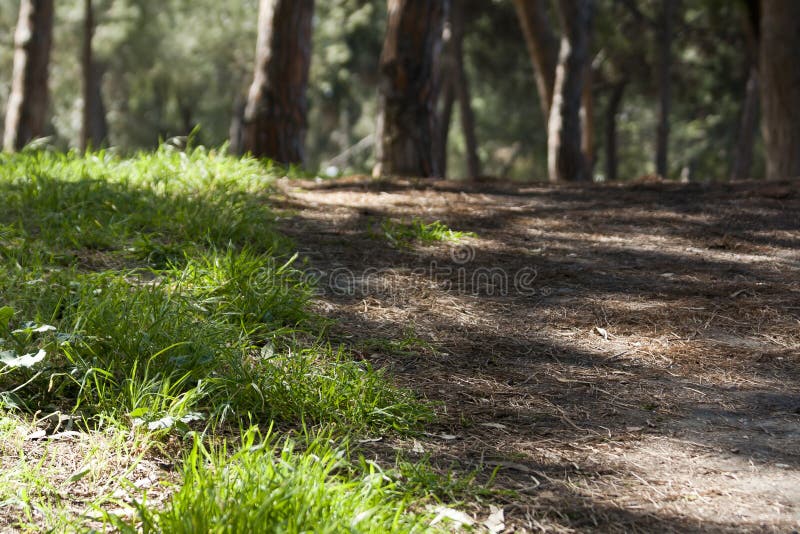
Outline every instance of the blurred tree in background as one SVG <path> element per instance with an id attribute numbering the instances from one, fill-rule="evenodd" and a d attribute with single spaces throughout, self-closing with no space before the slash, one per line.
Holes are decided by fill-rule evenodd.
<path id="1" fill-rule="evenodd" d="M 664 71 L 664 0 L 596 0 L 588 55 L 592 121 L 595 142 L 591 152 L 594 179 L 630 179 L 655 173 L 659 118 L 665 83 L 669 82 L 664 176 L 705 181 L 745 175 L 764 176 L 764 145 L 753 110 L 753 72 L 756 58 L 748 32 L 748 1 L 711 0 L 675 3 L 669 15 L 669 68 Z M 101 88 L 110 146 L 125 152 L 156 146 L 160 139 L 185 135 L 197 128 L 196 142 L 212 146 L 225 143 L 236 128 L 252 78 L 256 44 L 258 1 L 217 2 L 210 0 L 93 0 L 92 64 Z M 459 7 L 463 16 L 462 59 L 474 120 L 477 156 L 483 175 L 542 181 L 547 178 L 547 123 L 514 1 L 508 0 L 460 0 Z M 380 55 L 386 29 L 387 7 L 385 0 L 328 0 L 317 4 L 312 23 L 313 40 L 308 99 L 307 167 L 329 173 L 369 172 L 374 164 L 374 137 L 377 113 Z M 49 116 L 44 132 L 58 148 L 81 147 L 85 73 L 86 0 L 59 0 L 56 9 L 51 59 Z M 15 28 L 21 2 L 0 2 L 0 99 L 4 110 L 10 94 Z M 469 175 L 467 145 L 459 117 L 461 106 L 454 106 L 446 150 L 448 176 L 460 177 Z M 734 156 L 743 153 L 742 144 L 752 147 L 752 165 L 745 160 L 734 173 Z M 563 32 L 551 3 L 545 2 L 554 36 Z"/>

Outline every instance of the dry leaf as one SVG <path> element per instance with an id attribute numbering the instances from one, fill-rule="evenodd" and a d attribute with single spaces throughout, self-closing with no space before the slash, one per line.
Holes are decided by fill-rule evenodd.
<path id="1" fill-rule="evenodd" d="M 458 528 L 462 525 L 472 526 L 475 522 L 470 516 L 463 512 L 450 508 L 441 506 L 443 507 L 438 507 L 433 511 L 437 514 L 430 524 L 432 526 L 440 522 L 444 519 L 448 519 L 456 524 L 456 528 Z"/>
<path id="2" fill-rule="evenodd" d="M 490 508 L 490 515 L 483 523 L 489 532 L 493 534 L 499 533 L 505 530 L 504 515 L 504 509 L 492 505 Z"/>
<path id="3" fill-rule="evenodd" d="M 606 329 L 596 326 L 595 325 L 594 330 L 595 332 L 604 338 L 604 340 L 608 340 L 609 339 L 609 335 Z"/>
<path id="4" fill-rule="evenodd" d="M 28 440 L 36 440 L 45 438 L 47 435 L 46 431 L 40 429 L 29 434 L 23 439 Z"/>

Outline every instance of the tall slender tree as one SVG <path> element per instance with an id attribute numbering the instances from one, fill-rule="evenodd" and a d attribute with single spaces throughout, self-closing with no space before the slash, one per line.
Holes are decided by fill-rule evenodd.
<path id="1" fill-rule="evenodd" d="M 553 96 L 553 92 L 559 53 L 559 41 L 553 30 L 552 24 L 547 14 L 547 0 L 514 0 L 514 4 L 532 64 L 538 91 L 540 103 L 545 120 L 549 117 Z"/>
<path id="2" fill-rule="evenodd" d="M 548 145 L 563 143 L 560 139 L 551 139 L 551 133 L 561 132 L 561 110 L 557 114 L 557 123 L 551 127 L 550 121 L 553 117 L 553 105 L 557 98 L 560 106 L 564 104 L 563 97 L 556 94 L 556 84 L 562 52 L 566 52 L 570 59 L 569 64 L 573 67 L 577 58 L 585 70 L 583 74 L 563 73 L 569 90 L 579 87 L 578 122 L 573 129 L 571 120 L 567 121 L 568 130 L 562 134 L 577 135 L 583 161 L 575 163 L 575 169 L 581 168 L 581 172 L 571 172 L 555 178 L 552 157 L 555 153 L 548 147 L 548 168 L 551 179 L 578 180 L 590 179 L 594 160 L 594 146 L 593 96 L 591 84 L 591 64 L 588 57 L 591 25 L 592 0 L 585 2 L 588 19 L 584 22 L 572 20 L 573 15 L 582 13 L 580 5 L 576 9 L 572 2 L 555 2 L 562 31 L 561 41 L 557 36 L 550 19 L 546 0 L 513 0 L 533 68 L 542 112 L 548 127 Z M 583 48 L 576 57 L 571 49 L 570 39 L 574 39 Z"/>
<path id="3" fill-rule="evenodd" d="M 748 179 L 751 174 L 754 144 L 758 127 L 759 95 L 758 68 L 754 65 L 750 65 L 748 79 L 746 84 L 738 135 L 731 170 L 731 180 Z"/>
<path id="4" fill-rule="evenodd" d="M 659 176 L 668 177 L 668 156 L 670 125 L 672 53 L 672 30 L 675 5 L 675 0 L 661 0 L 661 10 L 657 25 L 658 56 L 657 77 L 658 81 L 659 103 L 658 121 L 656 147 L 656 172 Z"/>
<path id="5" fill-rule="evenodd" d="M 465 21 L 464 0 L 453 0 L 451 11 L 452 30 L 454 39 L 453 44 L 453 54 L 456 59 L 455 63 L 456 91 L 458 97 L 460 121 L 465 142 L 468 178 L 477 179 L 481 174 L 480 157 L 479 159 L 474 115 L 471 103 L 471 95 L 469 82 L 464 64 L 463 44 L 465 31 Z"/>
<path id="6" fill-rule="evenodd" d="M 606 180 L 610 181 L 614 181 L 618 179 L 617 120 L 625 89 L 628 81 L 624 78 L 614 83 L 611 87 L 605 112 L 605 166 Z"/>
<path id="7" fill-rule="evenodd" d="M 580 110 L 589 52 L 589 35 L 593 4 L 592 0 L 561 0 L 558 4 L 558 12 L 563 32 L 560 45 L 559 58 L 548 125 L 548 173 L 551 181 L 583 181 L 591 179 L 582 149 L 582 142 Z"/>
<path id="8" fill-rule="evenodd" d="M 83 81 L 83 97 L 82 124 L 80 136 L 80 150 L 85 150 L 90 146 L 97 148 L 101 146 L 108 136 L 108 131 L 106 119 L 105 106 L 103 101 L 101 84 L 102 74 L 101 66 L 95 61 L 92 46 L 92 41 L 95 29 L 95 20 L 92 0 L 84 0 L 84 31 L 82 47 L 81 62 Z"/>
<path id="9" fill-rule="evenodd" d="M 439 90 L 439 58 L 443 25 L 449 5 L 448 0 L 389 0 L 387 28 L 380 60 L 379 110 L 376 137 L 376 165 L 373 171 L 375 175 L 397 175 L 431 177 L 440 175 L 436 106 Z"/>
<path id="10" fill-rule="evenodd" d="M 762 127 L 767 165 L 767 179 L 800 179 L 800 59 L 797 54 L 800 44 L 800 2 L 793 0 L 764 0 L 762 4 L 761 19 L 759 68 L 760 72 L 762 115 Z"/>
<path id="11" fill-rule="evenodd" d="M 3 146 L 6 151 L 19 150 L 32 139 L 44 135 L 48 105 L 48 74 L 52 35 L 54 8 L 54 0 L 21 0 L 18 23 L 15 34 L 15 48 L 11 90 L 5 120 Z"/>
<path id="12" fill-rule="evenodd" d="M 440 163 L 442 175 L 446 174 L 446 160 L 449 125 L 454 99 L 458 99 L 460 121 L 465 143 L 467 176 L 472 179 L 478 178 L 481 174 L 474 115 L 471 103 L 471 96 L 469 82 L 464 64 L 463 42 L 465 31 L 465 11 L 464 0 L 452 0 L 448 19 L 450 19 L 445 32 L 445 63 L 442 67 L 442 75 L 444 79 L 444 102 L 442 114 L 442 119 L 439 123 L 442 132 L 440 149 L 441 153 Z"/>
<path id="13" fill-rule="evenodd" d="M 304 159 L 304 140 L 307 127 L 306 115 L 307 109 L 306 93 L 311 56 L 312 17 L 314 6 L 314 0 L 261 0 L 259 12 L 259 28 L 253 81 L 249 91 L 243 122 L 242 148 L 256 156 L 270 158 L 282 163 L 302 163 Z"/>
<path id="14" fill-rule="evenodd" d="M 744 4 L 745 8 L 742 19 L 747 46 L 745 57 L 748 68 L 748 77 L 745 88 L 739 130 L 732 160 L 730 179 L 734 180 L 750 178 L 753 159 L 754 145 L 758 127 L 759 101 L 758 60 L 760 13 L 760 0 L 747 0 Z"/>

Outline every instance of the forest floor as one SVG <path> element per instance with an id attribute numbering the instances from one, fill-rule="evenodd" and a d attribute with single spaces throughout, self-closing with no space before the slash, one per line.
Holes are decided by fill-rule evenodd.
<path id="1" fill-rule="evenodd" d="M 800 192 L 786 184 L 685 185 L 656 183 L 571 187 L 498 186 L 490 183 L 379 181 L 353 176 L 328 182 L 281 180 L 282 231 L 291 236 L 320 278 L 317 312 L 334 320 L 330 336 L 437 405 L 438 419 L 414 440 L 379 435 L 362 446 L 364 454 L 382 459 L 430 457 L 432 465 L 487 482 L 495 470 L 489 492 L 467 498 L 466 508 L 481 522 L 494 506 L 501 507 L 508 531 L 791 531 L 800 528 Z M 408 224 L 415 218 L 476 234 L 454 242 L 387 242 L 387 220 Z"/>

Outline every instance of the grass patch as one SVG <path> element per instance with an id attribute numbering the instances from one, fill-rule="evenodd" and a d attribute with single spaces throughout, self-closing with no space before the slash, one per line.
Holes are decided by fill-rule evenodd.
<path id="1" fill-rule="evenodd" d="M 377 352 L 381 353 L 406 357 L 429 356 L 436 356 L 440 353 L 435 346 L 426 340 L 419 337 L 410 325 L 404 331 L 402 337 L 393 339 L 383 338 L 367 338 L 356 341 L 355 347 L 359 352 L 368 353 Z"/>
<path id="2" fill-rule="evenodd" d="M 7 413 L 0 415 L 0 531 L 43 532 L 67 532 L 90 529 L 104 523 L 102 509 L 107 508 L 119 508 L 121 501 L 143 498 L 143 488 L 176 477 L 158 466 L 157 462 L 148 456 L 151 447 L 146 436 L 133 434 L 120 425 L 108 425 L 102 432 L 80 432 L 61 440 L 30 439 L 41 427 L 34 421 Z"/>
<path id="3" fill-rule="evenodd" d="M 125 160 L 107 151 L 84 155 L 43 152 L 0 154 L 0 195 L 5 201 L 0 216 L 0 439 L 2 470 L 0 477 L 0 528 L 71 530 L 113 522 L 121 529 L 129 520 L 108 510 L 124 504 L 116 494 L 127 491 L 126 503 L 140 493 L 135 471 L 152 451 L 195 443 L 179 473 L 184 483 L 164 510 L 153 500 L 138 510 L 149 528 L 172 532 L 181 524 L 225 530 L 224 524 L 243 525 L 254 518 L 271 518 L 291 531 L 348 524 L 357 530 L 414 530 L 419 518 L 404 512 L 405 496 L 375 467 L 360 471 L 342 459 L 341 447 L 317 442 L 301 450 L 272 438 L 256 445 L 254 433 L 245 434 L 242 450 L 224 450 L 207 445 L 254 423 L 284 428 L 329 428 L 329 436 L 412 431 L 431 417 L 431 410 L 408 391 L 393 387 L 381 372 L 325 341 L 319 321 L 306 310 L 313 290 L 289 241 L 277 232 L 269 205 L 274 176 L 257 160 L 232 158 L 204 149 L 181 151 L 166 147 Z M 238 517 L 225 516 L 238 506 L 215 508 L 221 503 L 255 502 L 263 505 Z M 187 516 L 184 509 L 195 500 L 204 505 Z M 72 426 L 44 424 L 54 418 Z M 73 453 L 74 465 L 59 458 Z"/>
<path id="4" fill-rule="evenodd" d="M 270 434 L 262 441 L 252 429 L 244 434 L 241 446 L 231 456 L 225 447 L 205 448 L 197 441 L 184 463 L 184 484 L 160 511 L 142 507 L 143 531 L 148 532 L 193 533 L 198 532 L 420 532 L 429 531 L 430 516 L 407 511 L 410 495 L 375 464 L 362 461 L 358 466 L 350 462 L 344 449 L 332 448 L 325 437 L 313 439 L 300 451 L 290 438 L 278 443 Z"/>
<path id="5" fill-rule="evenodd" d="M 388 219 L 383 220 L 380 226 L 380 231 L 375 237 L 381 237 L 389 242 L 392 247 L 407 248 L 414 242 L 428 243 L 441 241 L 456 242 L 468 237 L 478 237 L 473 233 L 453 230 L 438 220 L 430 223 L 426 223 L 416 218 L 409 223 L 401 223 Z"/>

